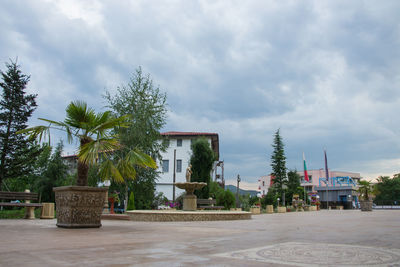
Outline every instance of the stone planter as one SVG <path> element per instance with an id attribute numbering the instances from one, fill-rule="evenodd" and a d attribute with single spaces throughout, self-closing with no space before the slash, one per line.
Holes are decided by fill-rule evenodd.
<path id="1" fill-rule="evenodd" d="M 105 195 L 108 188 L 100 188 L 84 186 L 65 186 L 53 188 L 55 194 L 57 217 L 57 226 L 65 228 L 96 228 L 101 227 L 101 216 L 105 200 Z"/>
<path id="2" fill-rule="evenodd" d="M 257 207 L 252 207 L 250 208 L 250 212 L 253 214 L 260 214 L 261 212 L 261 210 L 259 206 L 255 206 Z"/>
<path id="3" fill-rule="evenodd" d="M 310 206 L 310 211 L 317 211 L 317 206 Z"/>
<path id="4" fill-rule="evenodd" d="M 266 212 L 267 214 L 271 214 L 275 212 L 274 211 L 273 205 L 266 205 Z"/>
<path id="5" fill-rule="evenodd" d="M 242 208 L 230 208 L 230 211 L 242 211 Z"/>
<path id="6" fill-rule="evenodd" d="M 42 207 L 40 219 L 54 219 L 54 203 L 42 203 L 43 205 Z"/>
<path id="7" fill-rule="evenodd" d="M 372 211 L 373 202 L 371 201 L 360 201 L 360 205 L 361 211 Z"/>
<path id="8" fill-rule="evenodd" d="M 278 213 L 286 213 L 286 207 L 278 207 Z"/>

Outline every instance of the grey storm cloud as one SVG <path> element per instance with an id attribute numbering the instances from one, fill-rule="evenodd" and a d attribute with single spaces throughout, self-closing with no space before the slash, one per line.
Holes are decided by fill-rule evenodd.
<path id="1" fill-rule="evenodd" d="M 29 90 L 38 94 L 39 107 L 33 116 L 61 120 L 64 115 L 64 108 L 71 100 L 82 99 L 98 109 L 104 109 L 106 104 L 102 96 L 106 90 L 114 92 L 117 87 L 128 82 L 135 68 L 141 66 L 168 95 L 169 115 L 166 130 L 218 132 L 220 136 L 221 156 L 226 162 L 226 179 L 232 178 L 239 172 L 245 182 L 256 182 L 258 177 L 269 173 L 273 134 L 279 127 L 286 146 L 288 167 L 301 169 L 301 154 L 305 152 L 309 168 L 323 168 L 323 148 L 328 150 L 329 165 L 332 169 L 359 172 L 367 178 L 399 172 L 400 159 L 399 118 L 396 112 L 400 103 L 400 12 L 400 3 L 396 1 L 374 2 L 370 1 L 129 1 L 3 1 L 0 11 L 0 63 L 17 57 L 23 71 L 31 75 Z"/>

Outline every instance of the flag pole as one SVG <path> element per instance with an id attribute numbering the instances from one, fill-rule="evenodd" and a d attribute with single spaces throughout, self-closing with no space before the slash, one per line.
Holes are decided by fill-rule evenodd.
<path id="1" fill-rule="evenodd" d="M 329 210 L 329 206 L 328 193 L 329 175 L 328 166 L 327 160 L 326 149 L 324 149 L 325 164 L 325 168 L 326 182 L 326 198 L 327 210 Z"/>
<path id="2" fill-rule="evenodd" d="M 305 189 L 306 185 L 306 181 L 309 182 L 308 174 L 307 170 L 305 156 L 303 151 L 303 161 L 304 177 L 304 188 L 303 186 L 304 192 L 304 200 L 306 204 L 306 191 Z"/>

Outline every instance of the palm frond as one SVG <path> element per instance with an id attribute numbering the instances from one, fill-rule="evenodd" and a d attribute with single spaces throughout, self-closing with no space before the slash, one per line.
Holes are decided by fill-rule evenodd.
<path id="1" fill-rule="evenodd" d="M 74 128 L 76 128 L 84 130 L 84 131 L 93 127 L 94 122 L 96 117 L 95 111 L 91 108 L 89 108 L 85 102 L 81 101 L 77 100 L 79 101 L 74 101 L 69 104 L 66 109 L 66 113 L 67 113 L 64 123 Z"/>
<path id="2" fill-rule="evenodd" d="M 100 164 L 99 169 L 99 176 L 104 180 L 110 179 L 118 183 L 122 183 L 125 181 L 124 180 L 121 174 L 117 168 L 115 166 L 111 160 L 107 159 Z"/>
<path id="3" fill-rule="evenodd" d="M 120 159 L 117 164 L 117 167 L 122 176 L 126 179 L 125 180 L 129 179 L 134 180 L 136 177 L 136 171 L 133 165 L 128 161 L 127 161 L 125 157 L 124 159 Z"/>
<path id="4" fill-rule="evenodd" d="M 97 133 L 100 139 L 106 135 L 104 133 L 108 130 L 112 129 L 116 127 L 121 127 L 125 128 L 129 127 L 130 122 L 128 120 L 129 116 L 127 115 L 122 116 L 117 118 L 113 118 L 111 117 L 111 113 L 108 113 L 108 115 L 103 115 L 107 113 L 105 111 L 102 115 L 100 114 L 98 115 L 102 117 L 98 119 L 99 120 L 97 121 L 102 123 L 95 125 L 97 126 L 91 129 L 90 129 L 89 133 Z"/>
<path id="5" fill-rule="evenodd" d="M 116 139 L 112 138 L 103 138 L 96 140 L 92 140 L 89 142 L 80 147 L 79 154 L 78 152 L 78 157 L 80 161 L 86 164 L 94 164 L 99 161 L 98 160 L 100 156 L 102 156 L 107 159 L 110 158 L 110 154 L 114 151 L 119 149 L 120 148 L 120 144 L 119 143 Z"/>
<path id="6" fill-rule="evenodd" d="M 157 164 L 156 163 L 151 156 L 148 155 L 144 153 L 139 150 L 135 149 L 136 150 L 131 150 L 127 155 L 126 157 L 128 162 L 129 162 L 134 165 L 137 165 L 141 167 L 147 167 L 155 169 L 157 168 Z"/>
<path id="7" fill-rule="evenodd" d="M 49 144 L 50 142 L 50 131 L 49 133 L 50 127 L 48 126 L 34 126 L 36 127 L 32 127 L 17 131 L 17 134 L 25 134 L 31 140 L 38 140 L 40 143 L 47 135 L 49 138 Z"/>

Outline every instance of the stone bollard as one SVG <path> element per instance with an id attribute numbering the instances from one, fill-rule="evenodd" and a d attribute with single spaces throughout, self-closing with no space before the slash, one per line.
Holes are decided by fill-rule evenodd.
<path id="1" fill-rule="evenodd" d="M 26 207 L 25 217 L 23 218 L 28 219 L 35 219 L 34 208 L 35 207 Z M 30 193 L 30 190 L 28 189 L 25 190 L 26 193 Z M 30 200 L 26 200 L 25 203 L 30 203 Z"/>
<path id="2" fill-rule="evenodd" d="M 54 219 L 54 203 L 42 203 L 43 205 L 42 207 L 40 219 Z"/>

